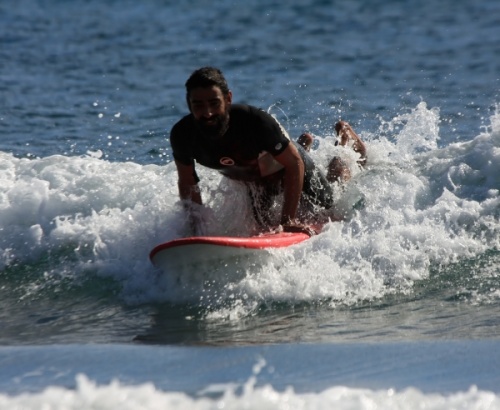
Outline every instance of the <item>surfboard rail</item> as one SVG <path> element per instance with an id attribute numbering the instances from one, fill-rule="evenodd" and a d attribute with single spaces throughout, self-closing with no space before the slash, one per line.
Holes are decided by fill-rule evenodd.
<path id="1" fill-rule="evenodd" d="M 277 233 L 272 233 L 249 237 L 210 236 L 189 237 L 176 239 L 160 244 L 153 248 L 149 255 L 154 264 L 154 259 L 157 254 L 163 251 L 173 248 L 194 245 L 208 245 L 212 246 L 252 249 L 261 249 L 282 248 L 299 243 L 309 238 L 306 233 L 298 232 L 294 233 L 288 232 L 281 232 Z"/>

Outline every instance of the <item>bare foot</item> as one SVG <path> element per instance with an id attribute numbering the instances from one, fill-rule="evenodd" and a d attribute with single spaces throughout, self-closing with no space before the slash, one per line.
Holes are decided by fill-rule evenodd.
<path id="1" fill-rule="evenodd" d="M 340 138 L 340 146 L 346 146 L 350 140 L 354 141 L 352 147 L 355 152 L 359 153 L 361 157 L 358 161 L 359 165 L 366 165 L 366 147 L 361 138 L 357 135 L 349 124 L 345 121 L 340 121 L 335 124 L 335 130 L 337 134 Z"/>
<path id="2" fill-rule="evenodd" d="M 298 138 L 297 142 L 308 152 L 309 152 L 312 145 L 314 141 L 314 138 L 311 133 L 305 132 Z"/>

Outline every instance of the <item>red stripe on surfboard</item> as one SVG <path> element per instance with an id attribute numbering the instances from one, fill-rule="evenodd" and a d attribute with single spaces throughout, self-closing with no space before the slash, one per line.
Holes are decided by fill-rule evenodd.
<path id="1" fill-rule="evenodd" d="M 159 252 L 171 248 L 188 245 L 194 245 L 205 244 L 210 245 L 243 248 L 257 249 L 286 247 L 295 244 L 299 243 L 309 238 L 309 234 L 301 233 L 280 232 L 282 233 L 269 234 L 260 236 L 246 237 L 213 237 L 209 236 L 203 237 L 192 237 L 176 239 L 156 246 L 150 253 L 150 260 Z"/>

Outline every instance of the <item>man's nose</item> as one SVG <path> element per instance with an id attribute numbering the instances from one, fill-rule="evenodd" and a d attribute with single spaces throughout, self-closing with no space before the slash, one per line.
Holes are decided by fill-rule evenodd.
<path id="1" fill-rule="evenodd" d="M 208 104 L 207 105 L 203 107 L 202 112 L 202 116 L 205 118 L 210 118 L 212 115 L 212 110 Z"/>

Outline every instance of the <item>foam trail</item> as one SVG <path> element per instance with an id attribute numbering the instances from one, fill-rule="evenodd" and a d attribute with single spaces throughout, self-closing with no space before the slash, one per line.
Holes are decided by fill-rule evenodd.
<path id="1" fill-rule="evenodd" d="M 255 387 L 252 380 L 247 383 L 241 393 L 236 393 L 235 386 L 212 386 L 205 390 L 211 396 L 192 397 L 182 392 L 166 392 L 156 389 L 153 382 L 135 386 L 127 386 L 115 380 L 108 385 L 98 385 L 81 374 L 77 378 L 77 387 L 73 390 L 56 386 L 49 387 L 39 393 L 28 393 L 17 396 L 0 395 L 0 410 L 19 408 L 30 410 L 56 408 L 62 410 L 85 409 L 135 409 L 140 408 L 145 410 L 174 409 L 242 409 L 274 409 L 278 408 L 297 409 L 364 409 L 383 408 L 388 410 L 405 408 L 409 410 L 422 408 L 467 410 L 472 409 L 500 409 L 500 397 L 495 394 L 472 387 L 467 391 L 450 394 L 425 394 L 416 389 L 410 388 L 400 391 L 391 389 L 377 391 L 365 389 L 356 389 L 339 386 L 332 387 L 319 393 L 310 393 L 298 394 L 291 388 L 279 392 L 271 386 Z"/>

